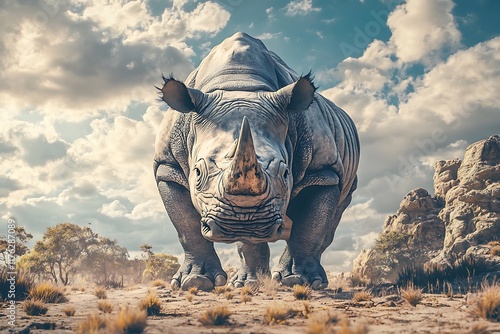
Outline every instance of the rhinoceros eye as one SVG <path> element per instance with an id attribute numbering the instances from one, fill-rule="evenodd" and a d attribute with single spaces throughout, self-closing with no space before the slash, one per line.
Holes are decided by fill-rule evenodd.
<path id="1" fill-rule="evenodd" d="M 206 163 L 204 159 L 199 159 L 201 160 L 198 160 L 193 168 L 193 171 L 196 177 L 196 182 L 195 184 L 196 190 L 201 191 L 204 187 L 208 179 L 208 169 Z"/>

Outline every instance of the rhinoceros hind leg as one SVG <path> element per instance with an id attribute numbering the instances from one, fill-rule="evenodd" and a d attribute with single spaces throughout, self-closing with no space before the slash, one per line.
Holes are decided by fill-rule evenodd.
<path id="1" fill-rule="evenodd" d="M 185 256 L 184 262 L 176 274 L 174 275 L 171 283 L 172 289 L 182 288 L 183 290 L 187 290 L 191 287 L 196 287 L 201 290 L 208 291 L 212 290 L 214 286 L 222 285 L 226 284 L 227 279 L 227 275 L 222 268 L 220 261 L 216 253 L 212 242 L 204 238 L 201 233 L 200 216 L 192 204 L 188 190 L 176 183 L 170 182 L 159 182 L 158 186 L 160 193 L 168 214 L 179 235 L 179 239 L 184 250 Z"/>
<path id="2" fill-rule="evenodd" d="M 238 242 L 237 247 L 241 262 L 241 267 L 235 275 L 230 279 L 229 284 L 237 288 L 245 286 L 252 286 L 258 284 L 258 274 L 266 275 L 270 275 L 269 264 L 270 251 L 267 243 L 261 243 L 253 244 Z"/>
<path id="3" fill-rule="evenodd" d="M 328 280 L 325 271 L 320 262 L 322 253 L 331 243 L 336 229 L 343 211 L 347 205 L 339 205 L 340 192 L 338 186 L 314 186 L 303 189 L 290 204 L 287 213 L 293 222 L 291 234 L 284 252 L 281 257 L 278 266 L 273 272 L 273 277 L 285 285 L 290 286 L 297 284 L 309 285 L 314 289 L 325 289 L 328 285 Z"/>

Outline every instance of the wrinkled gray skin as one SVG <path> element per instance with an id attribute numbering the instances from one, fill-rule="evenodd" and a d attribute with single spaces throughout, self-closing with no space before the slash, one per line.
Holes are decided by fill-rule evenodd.
<path id="1" fill-rule="evenodd" d="M 299 77 L 276 55 L 268 50 L 261 41 L 242 33 L 237 33 L 216 46 L 187 79 L 185 84 L 170 78 L 164 78 L 164 85 L 160 88 L 163 100 L 170 106 L 162 121 L 156 141 L 154 170 L 159 191 L 167 211 L 176 229 L 185 254 L 185 261 L 172 280 L 172 287 L 186 289 L 195 286 L 203 290 L 211 290 L 214 286 L 226 284 L 227 276 L 213 247 L 213 242 L 236 243 L 242 266 L 229 283 L 237 287 L 254 283 L 258 273 L 270 274 L 268 242 L 285 239 L 287 244 L 277 267 L 273 269 L 272 276 L 286 285 L 309 284 L 316 289 L 325 288 L 328 283 L 325 272 L 320 263 L 322 253 L 332 242 L 336 228 L 356 186 L 359 151 L 359 143 L 355 126 L 347 114 L 333 103 L 317 93 L 309 77 Z"/>

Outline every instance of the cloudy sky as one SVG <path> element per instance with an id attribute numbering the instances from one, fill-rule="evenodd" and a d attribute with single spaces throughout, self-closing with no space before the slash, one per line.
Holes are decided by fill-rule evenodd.
<path id="1" fill-rule="evenodd" d="M 347 271 L 360 250 L 372 244 L 387 215 L 395 212 L 403 196 L 412 189 L 422 186 L 432 192 L 433 161 L 463 156 L 466 145 L 500 132 L 500 27 L 497 22 L 500 4 L 497 0 L 399 0 L 279 0 L 275 1 L 225 0 L 217 1 L 165 0 L 7 0 L 0 3 L 0 211 L 4 220 L 11 217 L 39 238 L 47 227 L 67 221 L 90 226 L 98 233 L 115 239 L 134 252 L 143 243 L 152 243 L 154 250 L 180 255 L 182 251 L 158 195 L 152 172 L 153 144 L 158 125 L 166 108 L 159 102 L 153 85 L 159 83 L 161 72 L 185 79 L 212 47 L 237 31 L 243 31 L 259 38 L 299 73 L 314 72 L 320 92 L 351 114 L 359 130 L 362 152 L 359 174 L 359 187 L 330 247 L 322 259 L 330 271 Z M 234 264 L 236 254 L 232 246 L 218 247 L 224 264 Z M 284 242 L 278 242 L 273 248 L 273 257 L 279 255 Z"/>

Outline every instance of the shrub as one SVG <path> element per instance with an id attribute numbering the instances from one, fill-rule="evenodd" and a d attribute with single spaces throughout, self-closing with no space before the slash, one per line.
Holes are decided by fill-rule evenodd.
<path id="1" fill-rule="evenodd" d="M 241 302 L 245 303 L 246 304 L 247 302 L 251 302 L 252 300 L 252 296 L 247 294 L 243 294 L 245 295 L 241 295 Z"/>
<path id="2" fill-rule="evenodd" d="M 476 298 L 473 303 L 472 313 L 476 315 L 488 320 L 496 321 L 500 321 L 500 286 L 494 282 L 495 283 L 491 284 L 483 283 L 482 290 Z"/>
<path id="3" fill-rule="evenodd" d="M 29 295 L 31 299 L 35 300 L 39 300 L 46 303 L 60 303 L 68 301 L 63 290 L 55 285 L 49 282 L 43 282 L 36 285 L 32 286 L 29 291 Z"/>
<path id="4" fill-rule="evenodd" d="M 398 275 L 397 285 L 401 287 L 411 285 L 417 286 L 421 288 L 429 293 L 431 288 L 439 291 L 434 292 L 444 292 L 443 290 L 446 282 L 451 282 L 458 278 L 466 278 L 483 273 L 488 272 L 489 269 L 484 259 L 481 258 L 477 259 L 472 256 L 467 256 L 455 262 L 452 266 L 448 266 L 443 268 L 435 266 L 425 269 L 421 266 L 419 267 L 411 266 L 402 268 Z"/>
<path id="5" fill-rule="evenodd" d="M 373 296 L 372 296 L 371 292 L 367 291 L 362 291 L 354 293 L 353 297 L 353 301 L 357 303 L 364 301 L 369 301 L 371 300 Z"/>
<path id="6" fill-rule="evenodd" d="M 67 307 L 62 310 L 62 311 L 66 316 L 70 316 L 70 317 L 75 315 L 76 311 L 75 308 L 71 307 Z"/>
<path id="7" fill-rule="evenodd" d="M 284 324 L 286 320 L 287 319 L 292 317 L 295 313 L 293 310 L 286 306 L 281 304 L 275 304 L 266 308 L 264 315 L 264 322 L 267 324 L 274 324 L 272 323 L 280 324 Z"/>
<path id="8" fill-rule="evenodd" d="M 147 323 L 147 319 L 146 312 L 142 311 L 139 312 L 130 310 L 129 308 L 124 308 L 117 314 L 115 318 L 110 321 L 106 329 L 106 333 L 117 334 L 138 334 L 143 333 L 146 327 Z"/>
<path id="9" fill-rule="evenodd" d="M 294 296 L 296 300 L 307 300 L 310 298 L 312 291 L 312 290 L 309 286 L 299 285 L 294 285 L 293 288 L 293 296 Z"/>
<path id="10" fill-rule="evenodd" d="M 97 333 L 105 328 L 107 324 L 107 321 L 96 314 L 94 314 L 87 316 L 83 321 L 79 322 L 77 327 L 76 329 L 76 333 L 80 334 L 84 334 Z"/>
<path id="11" fill-rule="evenodd" d="M 240 294 L 241 296 L 246 295 L 256 295 L 258 292 L 259 286 L 257 285 L 246 285 L 240 289 Z"/>
<path id="12" fill-rule="evenodd" d="M 155 315 L 159 315 L 161 311 L 161 301 L 156 294 L 152 293 L 148 293 L 148 294 L 139 304 L 139 309 L 142 311 L 146 311 L 146 314 L 149 316 Z"/>
<path id="13" fill-rule="evenodd" d="M 273 279 L 268 275 L 267 275 L 259 273 L 257 275 L 257 280 L 259 284 L 261 291 L 263 291 L 265 295 L 274 298 L 277 291 L 281 283 L 274 279 Z"/>
<path id="14" fill-rule="evenodd" d="M 15 300 L 25 300 L 29 293 L 29 291 L 34 284 L 33 276 L 23 271 L 19 271 L 15 277 Z M 9 291 L 13 290 L 11 288 L 13 280 L 8 280 L 13 277 L 8 274 L 8 270 L 4 269 L 0 271 L 0 286 L 1 300 L 8 300 Z"/>
<path id="15" fill-rule="evenodd" d="M 192 302 L 194 298 L 195 295 L 191 294 L 193 293 L 188 292 L 186 295 L 186 299 L 188 302 Z"/>
<path id="16" fill-rule="evenodd" d="M 98 310 L 104 313 L 111 313 L 113 309 L 113 305 L 109 302 L 106 300 L 102 300 L 98 302 Z"/>
<path id="17" fill-rule="evenodd" d="M 227 286 L 216 286 L 213 291 L 216 295 L 220 295 L 223 294 L 228 291 L 232 291 L 232 287 L 225 285 Z"/>
<path id="18" fill-rule="evenodd" d="M 188 289 L 188 293 L 192 293 L 191 294 L 196 296 L 197 294 L 198 296 L 199 291 L 197 287 L 191 287 Z"/>
<path id="19" fill-rule="evenodd" d="M 28 315 L 33 316 L 43 315 L 47 313 L 48 309 L 43 301 L 37 300 L 26 300 L 23 305 L 23 309 Z"/>
<path id="20" fill-rule="evenodd" d="M 233 292 L 231 291 L 227 291 L 224 293 L 224 297 L 228 300 L 232 300 L 234 295 L 233 296 Z"/>
<path id="21" fill-rule="evenodd" d="M 99 286 L 94 290 L 94 295 L 99 299 L 107 299 L 107 295 L 105 287 Z"/>
<path id="22" fill-rule="evenodd" d="M 497 246 L 492 247 L 490 251 L 490 254 L 493 256 L 500 256 L 500 245 L 495 245 Z"/>
<path id="23" fill-rule="evenodd" d="M 227 308 L 223 306 L 217 306 L 219 307 L 210 308 L 204 312 L 202 314 L 199 320 L 204 326 L 220 326 L 225 325 L 228 321 L 229 317 L 231 316 L 231 312 Z"/>
<path id="24" fill-rule="evenodd" d="M 402 298 L 407 301 L 410 305 L 414 307 L 421 302 L 422 298 L 422 290 L 417 288 L 414 287 L 416 286 L 410 285 L 406 288 L 400 288 L 399 290 Z"/>
<path id="25" fill-rule="evenodd" d="M 157 279 L 151 282 L 151 283 L 153 287 L 164 288 L 166 287 L 166 283 L 165 281 L 160 279 Z"/>
<path id="26" fill-rule="evenodd" d="M 319 313 L 311 317 L 308 322 L 306 332 L 308 334 L 327 334 L 334 333 L 333 326 L 339 322 L 338 316 L 328 313 Z"/>
<path id="27" fill-rule="evenodd" d="M 351 327 L 349 320 L 345 319 L 340 322 L 340 327 L 336 334 L 364 334 L 368 333 L 368 329 L 366 325 L 362 324 L 359 324 L 355 327 Z"/>

